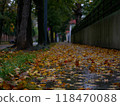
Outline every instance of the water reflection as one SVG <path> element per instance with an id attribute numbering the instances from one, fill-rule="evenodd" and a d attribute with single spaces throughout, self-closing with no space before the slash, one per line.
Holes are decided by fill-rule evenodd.
<path id="1" fill-rule="evenodd" d="M 73 86 L 69 86 L 69 88 L 66 87 L 66 89 L 71 90 L 79 89 L 81 88 L 85 89 L 98 90 L 115 90 L 113 89 L 117 90 L 120 89 L 120 72 L 114 71 L 115 72 L 111 74 L 103 73 L 101 74 L 91 73 L 86 69 L 83 71 L 75 71 L 77 72 L 72 75 L 70 74 L 65 75 L 67 76 L 65 77 L 67 78 L 62 80 L 64 81 L 63 82 L 71 84 Z M 68 78 L 72 80 L 67 80 L 66 79 L 68 79 Z M 77 75 L 79 76 L 75 76 L 75 74 Z"/>

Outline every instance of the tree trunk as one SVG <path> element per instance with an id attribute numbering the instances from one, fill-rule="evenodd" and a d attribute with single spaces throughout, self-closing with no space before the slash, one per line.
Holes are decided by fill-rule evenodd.
<path id="1" fill-rule="evenodd" d="M 17 27 L 16 31 L 17 29 L 16 34 L 16 42 L 15 40 L 16 44 L 14 45 L 18 45 L 17 44 L 18 35 L 20 31 L 20 26 L 22 18 L 23 4 L 24 6 L 23 1 L 24 0 L 17 0 L 18 7 L 17 10 L 17 23 L 16 21 L 17 25 Z"/>
<path id="2" fill-rule="evenodd" d="M 47 33 L 47 44 L 50 44 L 49 35 L 48 30 Z"/>
<path id="3" fill-rule="evenodd" d="M 44 6 L 43 8 L 41 4 L 41 6 L 41 8 L 39 4 L 38 11 L 38 31 L 39 35 L 38 36 L 38 44 L 43 44 L 45 39 L 44 30 L 44 9 L 43 11 Z M 42 2 L 41 1 L 42 1 L 44 0 L 40 0 L 40 2 L 41 2 L 42 5 L 44 3 Z"/>
<path id="4" fill-rule="evenodd" d="M 50 26 L 51 30 L 51 43 L 53 43 L 54 42 L 53 37 L 53 28 L 51 27 Z"/>
<path id="5" fill-rule="evenodd" d="M 55 31 L 55 42 L 57 42 L 57 38 L 56 33 Z"/>
<path id="6" fill-rule="evenodd" d="M 30 15 L 31 11 L 31 0 L 23 0 L 23 2 L 22 4 L 22 0 L 18 0 L 19 2 L 18 1 L 18 6 L 22 6 L 20 7 L 18 7 L 19 12 L 18 12 L 18 16 L 20 16 L 19 14 L 21 14 L 21 17 L 20 18 L 22 19 L 18 19 L 18 21 L 17 25 L 18 23 L 17 28 L 18 28 L 17 31 L 17 35 L 18 33 L 17 38 L 17 49 L 19 50 L 29 48 L 32 46 L 31 41 L 32 43 L 31 39 L 32 41 L 31 30 L 31 13 Z M 23 4 L 23 8 L 22 7 Z"/>
<path id="7" fill-rule="evenodd" d="M 6 0 L 1 1 L 2 3 L 0 5 L 0 12 L 2 16 L 4 15 L 4 11 L 6 2 Z M 2 19 L 4 18 L 0 19 L 0 45 L 1 43 L 2 38 L 1 40 L 2 37 L 2 32 L 3 22 L 4 20 Z"/>
<path id="8" fill-rule="evenodd" d="M 34 0 L 35 6 L 36 4 L 36 8 L 38 19 L 38 43 L 39 45 L 44 43 L 45 38 L 44 31 L 44 0 Z"/>
<path id="9" fill-rule="evenodd" d="M 1 45 L 2 35 L 2 31 L 3 21 L 4 20 L 0 19 L 0 43 Z"/>
<path id="10" fill-rule="evenodd" d="M 32 32 L 32 24 L 31 15 L 31 11 L 29 11 L 29 17 L 28 21 L 27 34 L 27 40 L 26 45 L 28 45 L 28 47 L 32 47 L 33 45 Z M 30 4 L 30 6 L 31 6 L 31 5 Z M 31 7 L 30 8 L 31 10 Z"/>

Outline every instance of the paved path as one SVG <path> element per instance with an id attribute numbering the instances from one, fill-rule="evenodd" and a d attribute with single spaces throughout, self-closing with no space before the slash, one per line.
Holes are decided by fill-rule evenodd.
<path id="1" fill-rule="evenodd" d="M 34 77 L 34 80 L 36 84 L 42 86 L 43 88 L 41 89 L 65 89 L 69 90 L 84 89 L 104 90 L 108 89 L 112 90 L 113 89 L 120 89 L 120 51 L 107 49 L 96 47 L 89 46 L 83 45 L 77 45 L 66 43 L 58 43 L 48 51 L 44 52 L 44 54 L 40 53 L 39 53 L 37 58 L 36 59 L 36 63 L 33 64 L 34 67 L 36 67 L 33 72 L 32 75 L 33 76 L 35 72 L 39 76 L 40 72 L 35 70 L 39 70 L 44 74 L 40 76 L 41 81 L 37 78 L 39 77 Z M 38 63 L 41 68 L 37 67 Z"/>
<path id="2" fill-rule="evenodd" d="M 117 50 L 107 49 L 96 47 L 84 45 L 80 45 L 65 43 L 58 43 L 52 47 L 48 50 L 44 51 L 32 51 L 29 53 L 33 54 L 35 53 L 37 57 L 36 57 L 32 63 L 28 63 L 32 65 L 31 66 L 30 69 L 26 72 L 21 73 L 17 76 L 11 77 L 15 87 L 14 89 L 27 89 L 25 88 L 29 89 L 40 89 L 45 90 L 47 89 L 60 90 L 64 89 L 69 90 L 81 90 L 85 89 L 90 90 L 88 89 L 95 90 L 120 90 L 120 51 Z M 16 72 L 18 73 L 17 69 L 21 71 L 18 72 L 22 72 L 23 71 L 19 68 L 15 68 Z M 26 58 L 25 63 L 29 62 L 28 61 Z M 17 54 L 14 53 L 12 57 Z M 10 62 L 13 62 L 12 58 Z M 24 78 L 24 82 L 22 82 L 23 80 Z M 22 86 L 19 84 L 23 84 Z M 27 79 L 30 78 L 30 80 Z M 21 81 L 21 83 L 18 82 Z M 12 82 L 8 83 L 11 84 L 11 83 Z M 26 82 L 29 81 L 31 82 Z M 28 85 L 26 86 L 27 83 Z"/>
<path id="3" fill-rule="evenodd" d="M 38 42 L 33 42 L 33 46 L 39 45 L 38 44 Z"/>
<path id="4" fill-rule="evenodd" d="M 5 48 L 13 46 L 13 44 L 6 44 L 4 45 L 0 45 L 0 50 L 5 49 Z M 36 46 L 38 43 L 37 42 L 33 42 L 33 46 Z"/>
<path id="5" fill-rule="evenodd" d="M 4 45 L 0 45 L 0 50 L 5 49 L 5 48 L 13 46 L 13 44 L 6 44 Z"/>

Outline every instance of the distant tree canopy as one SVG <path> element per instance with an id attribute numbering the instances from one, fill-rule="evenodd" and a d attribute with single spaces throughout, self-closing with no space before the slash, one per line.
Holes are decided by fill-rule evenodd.
<path id="1" fill-rule="evenodd" d="M 35 34 L 32 30 L 34 26 L 32 26 L 32 20 L 34 19 L 32 14 L 37 17 L 38 25 L 38 43 L 43 45 L 45 36 L 44 35 L 44 0 L 0 0 L 0 42 L 1 40 L 2 33 L 4 33 L 8 35 L 16 35 L 17 39 L 16 40 L 18 49 L 24 49 L 32 47 L 32 33 L 33 35 Z M 64 35 L 66 28 L 69 23 L 70 20 L 74 18 L 75 18 L 73 8 L 77 8 L 76 7 L 75 3 L 82 4 L 83 4 L 82 9 L 82 15 L 87 15 L 95 5 L 93 7 L 91 0 L 48 0 L 48 18 L 47 22 L 49 24 L 46 26 L 50 27 L 51 31 L 51 42 L 53 42 L 53 32 L 60 33 Z"/>
<path id="2" fill-rule="evenodd" d="M 51 0 L 48 0 L 48 27 L 50 27 L 51 31 L 51 41 L 53 41 L 53 36 L 52 38 L 53 32 L 59 32 L 64 33 L 67 26 L 66 25 L 72 17 L 72 9 L 71 7 L 73 4 L 74 3 L 73 0 L 53 0 L 55 1 Z"/>
<path id="3" fill-rule="evenodd" d="M 16 19 L 17 9 L 16 2 L 15 1 L 7 0 L 1 0 L 0 3 L 0 41 L 1 43 L 1 39 L 2 33 L 4 33 L 8 35 L 15 35 L 16 25 Z"/>

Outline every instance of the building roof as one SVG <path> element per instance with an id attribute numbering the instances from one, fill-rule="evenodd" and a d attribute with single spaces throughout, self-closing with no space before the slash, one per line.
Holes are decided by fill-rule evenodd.
<path id="1" fill-rule="evenodd" d="M 69 33 L 71 31 L 66 31 L 66 33 Z"/>

